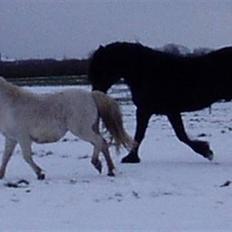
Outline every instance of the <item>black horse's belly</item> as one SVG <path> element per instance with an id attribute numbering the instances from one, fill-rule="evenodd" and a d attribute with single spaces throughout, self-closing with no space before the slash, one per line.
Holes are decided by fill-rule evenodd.
<path id="1" fill-rule="evenodd" d="M 149 93 L 151 94 L 138 95 L 134 96 L 132 95 L 133 100 L 138 109 L 142 109 L 142 111 L 145 111 L 150 112 L 154 114 L 165 114 L 185 112 L 197 111 L 210 106 L 210 105 L 216 101 L 216 100 L 210 97 L 204 97 L 200 95 L 196 94 L 197 95 L 191 94 L 187 95 L 186 93 L 185 95 L 179 94 L 172 94 L 167 95 L 163 94 L 157 94 L 150 92 Z"/>

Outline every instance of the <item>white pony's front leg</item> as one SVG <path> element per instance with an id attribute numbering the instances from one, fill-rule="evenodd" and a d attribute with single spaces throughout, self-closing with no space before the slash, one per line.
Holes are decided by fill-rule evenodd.
<path id="1" fill-rule="evenodd" d="M 15 140 L 8 139 L 6 136 L 5 141 L 5 147 L 2 159 L 2 161 L 0 169 L 0 179 L 2 179 L 4 177 L 6 168 L 9 161 L 13 153 L 15 147 L 17 143 Z"/>
<path id="2" fill-rule="evenodd" d="M 45 179 L 45 174 L 43 173 L 41 168 L 33 161 L 32 156 L 32 152 L 31 147 L 32 141 L 30 139 L 26 138 L 22 138 L 21 141 L 19 141 L 20 146 L 22 150 L 22 154 L 24 159 L 30 166 L 33 169 L 37 176 L 37 179 L 41 180 Z"/>

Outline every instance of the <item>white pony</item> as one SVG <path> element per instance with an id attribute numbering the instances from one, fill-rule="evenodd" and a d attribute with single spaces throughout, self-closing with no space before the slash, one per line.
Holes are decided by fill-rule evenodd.
<path id="1" fill-rule="evenodd" d="M 5 148 L 0 169 L 0 178 L 4 177 L 7 164 L 11 156 L 16 145 L 19 144 L 21 148 L 23 157 L 28 164 L 29 164 L 36 174 L 38 179 L 44 179 L 45 175 L 42 170 L 33 160 L 31 146 L 32 142 L 43 143 L 56 142 L 69 131 L 80 138 L 93 144 L 94 148 L 93 155 L 91 161 L 95 168 L 101 173 L 102 165 L 99 159 L 99 153 L 102 152 L 106 160 L 108 168 L 108 175 L 113 176 L 114 165 L 109 153 L 108 145 L 99 132 L 99 119 L 101 118 L 106 128 L 110 133 L 115 142 L 117 149 L 122 145 L 128 149 L 132 147 L 134 142 L 125 131 L 123 127 L 121 112 L 117 102 L 108 96 L 98 91 L 89 92 L 78 89 L 68 89 L 61 92 L 48 94 L 36 94 L 7 82 L 4 78 L 0 77 L 0 131 L 5 137 Z"/>

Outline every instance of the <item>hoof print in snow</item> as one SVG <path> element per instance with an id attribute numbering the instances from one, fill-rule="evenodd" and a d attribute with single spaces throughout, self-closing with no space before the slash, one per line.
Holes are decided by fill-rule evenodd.
<path id="1" fill-rule="evenodd" d="M 82 155 L 78 157 L 79 160 L 86 159 L 87 159 L 91 156 L 87 155 Z"/>
<path id="2" fill-rule="evenodd" d="M 29 182 L 26 180 L 22 179 L 16 182 L 8 182 L 4 184 L 6 187 L 13 188 L 24 188 L 29 186 Z"/>
<path id="3" fill-rule="evenodd" d="M 83 180 L 80 182 L 89 184 L 91 182 L 88 180 Z"/>
<path id="4" fill-rule="evenodd" d="M 70 179 L 69 182 L 71 184 L 77 184 L 78 180 L 77 182 L 77 179 L 73 178 L 74 179 Z"/>
<path id="5" fill-rule="evenodd" d="M 53 155 L 53 152 L 51 151 L 45 151 L 44 150 L 40 151 L 40 153 L 38 154 L 38 158 L 39 156 L 40 158 L 48 156 Z M 34 154 L 36 154 L 35 152 Z"/>
<path id="6" fill-rule="evenodd" d="M 136 199 L 140 199 L 141 198 L 138 192 L 134 191 L 132 191 L 132 196 L 136 198 Z"/>
<path id="7" fill-rule="evenodd" d="M 227 181 L 223 184 L 219 186 L 221 187 L 228 187 L 232 182 L 230 181 Z"/>
<path id="8" fill-rule="evenodd" d="M 123 199 L 123 194 L 118 192 L 114 194 L 114 198 L 117 202 L 121 202 Z"/>
<path id="9" fill-rule="evenodd" d="M 52 151 L 48 151 L 48 153 L 47 151 L 45 155 L 48 156 L 53 155 L 53 152 Z"/>
<path id="10" fill-rule="evenodd" d="M 65 154 L 60 156 L 62 158 L 68 158 L 70 156 Z"/>
<path id="11" fill-rule="evenodd" d="M 207 134 L 203 133 L 199 134 L 196 136 L 200 138 L 201 137 L 207 137 Z"/>

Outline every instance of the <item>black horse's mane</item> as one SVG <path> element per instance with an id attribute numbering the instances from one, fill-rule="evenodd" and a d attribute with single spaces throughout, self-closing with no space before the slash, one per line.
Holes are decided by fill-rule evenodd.
<path id="1" fill-rule="evenodd" d="M 143 54 L 153 54 L 155 53 L 159 55 L 174 57 L 180 57 L 181 55 L 172 54 L 171 52 L 158 50 L 159 49 L 153 49 L 149 47 L 145 46 L 138 42 L 134 43 L 126 42 L 115 42 L 104 46 L 100 45 L 98 49 L 90 56 L 90 60 L 94 59 L 95 58 L 101 54 L 102 52 L 106 52 L 112 50 L 118 50 L 118 51 L 121 56 L 120 51 L 121 50 L 123 50 L 129 52 L 136 52 L 142 55 Z"/>
<path id="2" fill-rule="evenodd" d="M 118 53 L 121 57 L 121 50 L 127 51 L 128 53 L 132 53 L 140 55 L 155 55 L 160 57 L 161 58 L 163 57 L 167 59 L 171 58 L 172 59 L 183 59 L 181 58 L 188 59 L 194 59 L 192 60 L 202 57 L 207 57 L 217 55 L 215 56 L 230 54 L 231 56 L 232 51 L 232 47 L 230 46 L 225 47 L 217 49 L 218 50 L 211 50 L 206 52 L 198 53 L 190 53 L 184 54 L 178 53 L 178 54 L 171 52 L 173 51 L 162 50 L 162 47 L 161 49 L 151 48 L 142 44 L 138 42 L 134 43 L 130 42 L 115 42 L 109 44 L 105 46 L 100 45 L 98 49 L 90 56 L 90 61 L 94 59 L 102 53 L 106 53 L 108 51 L 114 50 L 118 50 Z"/>

